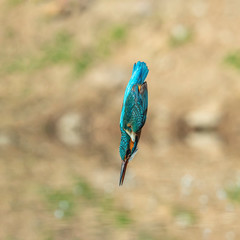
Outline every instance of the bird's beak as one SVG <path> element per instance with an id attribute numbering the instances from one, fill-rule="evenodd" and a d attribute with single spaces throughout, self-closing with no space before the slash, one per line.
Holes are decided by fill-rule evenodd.
<path id="1" fill-rule="evenodd" d="M 126 160 L 122 162 L 120 176 L 119 186 L 121 186 L 122 185 L 124 180 L 127 167 L 128 163 L 129 160 L 127 158 Z"/>

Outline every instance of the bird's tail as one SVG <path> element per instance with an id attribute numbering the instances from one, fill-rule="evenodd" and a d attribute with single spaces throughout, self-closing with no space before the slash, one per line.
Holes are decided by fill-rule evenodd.
<path id="1" fill-rule="evenodd" d="M 127 167 L 129 161 L 127 158 L 127 160 L 122 162 L 120 176 L 119 186 L 121 186 L 122 185 L 124 180 Z"/>
<path id="2" fill-rule="evenodd" d="M 143 84 L 148 74 L 149 70 L 145 62 L 142 62 L 138 61 L 138 62 L 134 64 L 133 69 L 132 75 L 136 75 L 135 74 L 139 75 L 138 78 L 139 81 L 138 84 Z"/>

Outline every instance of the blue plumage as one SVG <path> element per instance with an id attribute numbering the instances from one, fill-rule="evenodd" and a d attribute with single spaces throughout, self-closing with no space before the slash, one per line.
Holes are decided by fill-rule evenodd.
<path id="1" fill-rule="evenodd" d="M 147 84 L 145 81 L 149 71 L 146 65 L 146 63 L 138 61 L 133 67 L 132 77 L 130 79 L 125 91 L 120 121 L 121 138 L 119 150 L 122 161 L 123 161 L 121 169 L 120 179 L 119 186 L 123 183 L 128 162 L 132 159 L 136 152 L 139 139 L 141 134 L 141 130 L 145 123 L 147 114 L 148 102 L 148 95 Z"/>

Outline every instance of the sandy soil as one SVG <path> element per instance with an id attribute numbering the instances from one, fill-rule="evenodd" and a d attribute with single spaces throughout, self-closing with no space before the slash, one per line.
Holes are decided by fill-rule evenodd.
<path id="1" fill-rule="evenodd" d="M 196 239 L 236 240 L 240 238 L 239 218 L 240 210 L 240 154 L 239 147 L 240 57 L 238 52 L 240 35 L 240 4 L 239 0 L 219 1 L 182 0 L 168 1 L 110 1 L 102 0 L 80 1 L 69 0 L 43 1 L 1 0 L 0 5 L 1 32 L 0 37 L 0 98 L 1 102 L 0 117 L 0 184 L 1 188 L 0 211 L 0 239 L 9 240 L 95 239 L 184 240 Z M 148 64 L 150 71 L 147 78 L 149 90 L 149 108 L 147 122 L 143 130 L 138 153 L 129 166 L 125 182 L 122 187 L 118 187 L 120 160 L 118 149 L 120 139 L 119 118 L 124 90 L 131 75 L 133 63 L 141 59 Z"/>

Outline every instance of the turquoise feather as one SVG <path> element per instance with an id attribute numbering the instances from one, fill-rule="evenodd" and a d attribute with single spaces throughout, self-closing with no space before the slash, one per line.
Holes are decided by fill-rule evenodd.
<path id="1" fill-rule="evenodd" d="M 141 130 L 145 123 L 147 114 L 148 102 L 148 97 L 147 84 L 145 81 L 149 71 L 145 62 L 140 62 L 135 63 L 133 67 L 132 77 L 130 79 L 125 91 L 120 121 L 121 139 L 119 148 L 120 156 L 123 161 L 121 169 L 120 182 L 120 186 L 123 182 L 124 178 L 126 169 L 128 162 L 132 159 L 136 152 L 139 139 L 141 134 Z"/>

